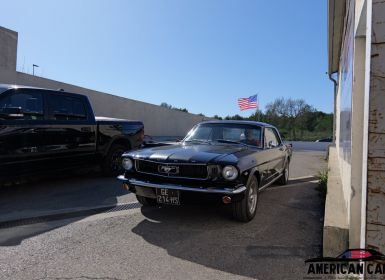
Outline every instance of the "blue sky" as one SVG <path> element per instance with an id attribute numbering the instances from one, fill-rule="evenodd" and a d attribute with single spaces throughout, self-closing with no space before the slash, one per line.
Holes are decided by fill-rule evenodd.
<path id="1" fill-rule="evenodd" d="M 253 110 L 240 112 L 237 106 L 237 98 L 249 96 L 258 93 L 261 108 L 278 97 L 301 98 L 321 111 L 332 112 L 333 92 L 332 84 L 327 77 L 327 0 L 277 0 L 273 1 L 221 0 L 136 0 L 76 0 L 56 1 L 44 0 L 26 1 L 12 0 L 3 3 L 0 25 L 19 32 L 18 57 L 18 70 L 31 73 L 33 63 L 40 66 L 35 72 L 40 76 L 155 104 L 166 102 L 174 106 L 186 108 L 191 112 L 211 116 L 215 114 L 222 116 L 238 114 L 249 116 Z"/>

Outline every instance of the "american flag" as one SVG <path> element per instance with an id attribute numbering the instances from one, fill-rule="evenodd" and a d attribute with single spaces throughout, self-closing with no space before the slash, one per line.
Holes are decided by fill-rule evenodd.
<path id="1" fill-rule="evenodd" d="M 258 94 L 251 96 L 247 98 L 239 98 L 238 100 L 238 104 L 240 108 L 241 111 L 254 108 L 258 108 Z"/>

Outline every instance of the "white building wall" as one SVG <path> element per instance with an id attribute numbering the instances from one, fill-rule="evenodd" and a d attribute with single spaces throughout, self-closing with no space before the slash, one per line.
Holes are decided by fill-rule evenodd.
<path id="1" fill-rule="evenodd" d="M 369 118 L 368 152 L 367 165 L 367 204 L 366 227 L 366 247 L 374 248 L 381 252 L 385 252 L 385 2 L 382 0 L 373 0 L 372 5 L 372 32 L 370 72 Z"/>
<path id="2" fill-rule="evenodd" d="M 347 218 L 349 225 L 349 247 L 360 247 L 362 238 L 362 205 L 366 205 L 366 199 L 362 197 L 366 187 L 362 188 L 363 153 L 364 121 L 364 113 L 365 107 L 364 102 L 366 74 L 365 64 L 366 60 L 370 60 L 370 52 L 366 53 L 366 17 L 367 11 L 366 0 L 346 0 L 346 15 L 342 43 L 338 76 L 339 77 L 336 104 L 336 145 L 340 170 L 343 196 L 343 201 L 339 202 L 345 205 Z"/>

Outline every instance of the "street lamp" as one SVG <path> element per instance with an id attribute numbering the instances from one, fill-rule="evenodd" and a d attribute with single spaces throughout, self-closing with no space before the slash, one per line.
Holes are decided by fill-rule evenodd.
<path id="1" fill-rule="evenodd" d="M 34 71 L 35 67 L 40 67 L 38 65 L 34 64 L 33 65 L 33 77 L 34 75 Z"/>

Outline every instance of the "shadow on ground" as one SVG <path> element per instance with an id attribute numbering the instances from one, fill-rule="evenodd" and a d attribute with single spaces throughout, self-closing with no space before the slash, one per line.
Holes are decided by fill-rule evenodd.
<path id="1" fill-rule="evenodd" d="M 304 260 L 321 254 L 322 233 L 323 202 L 315 189 L 316 183 L 304 183 L 299 187 L 275 189 L 260 194 L 257 214 L 254 220 L 248 223 L 240 223 L 232 220 L 230 209 L 223 207 L 213 207 L 206 205 L 190 205 L 179 208 L 168 207 L 152 208 L 142 208 L 143 215 L 147 218 L 139 223 L 132 231 L 151 244 L 166 249 L 169 255 L 212 268 L 238 275 L 262 279 L 302 279 L 306 270 Z"/>
<path id="2" fill-rule="evenodd" d="M 0 188 L 0 246 L 14 246 L 19 244 L 25 239 L 49 231 L 80 219 L 83 217 L 101 212 L 121 202 L 126 202 L 128 199 L 127 191 L 121 188 L 121 185 L 116 178 L 103 177 L 97 171 L 85 174 L 76 174 L 54 179 L 40 179 L 32 183 L 28 183 Z M 57 223 L 51 222 L 57 220 L 65 220 L 66 222 Z M 13 230 L 16 225 L 17 231 Z"/>

